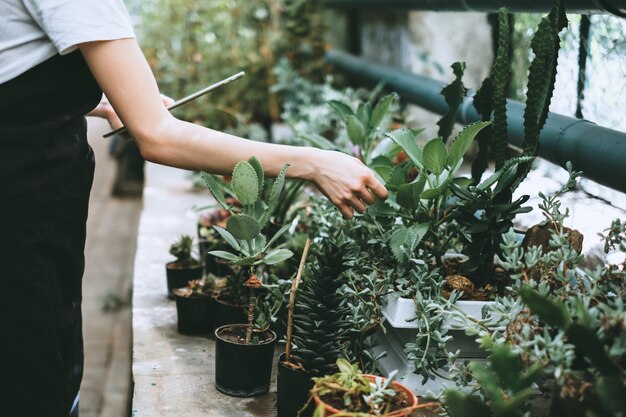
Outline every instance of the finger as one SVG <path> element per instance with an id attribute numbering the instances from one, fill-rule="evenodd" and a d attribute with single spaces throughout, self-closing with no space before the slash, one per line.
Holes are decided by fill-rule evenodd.
<path id="1" fill-rule="evenodd" d="M 359 199 L 355 197 L 350 200 L 349 201 L 350 206 L 356 211 L 361 214 L 365 212 L 367 208 L 365 204 Z"/>
<path id="2" fill-rule="evenodd" d="M 371 205 L 375 203 L 376 199 L 376 197 L 372 194 L 368 188 L 366 188 L 363 190 L 358 192 L 357 194 L 360 200 L 369 205 Z"/>
<path id="3" fill-rule="evenodd" d="M 165 95 L 161 94 L 161 98 L 163 103 L 167 108 L 176 102 L 171 98 Z"/>
<path id="4" fill-rule="evenodd" d="M 337 204 L 336 207 L 338 208 L 342 215 L 345 219 L 349 219 L 353 218 L 354 215 L 353 210 L 349 205 L 345 204 Z"/>
<path id="5" fill-rule="evenodd" d="M 368 181 L 365 183 L 373 195 L 384 200 L 388 197 L 388 192 L 386 188 L 373 176 L 368 177 Z"/>

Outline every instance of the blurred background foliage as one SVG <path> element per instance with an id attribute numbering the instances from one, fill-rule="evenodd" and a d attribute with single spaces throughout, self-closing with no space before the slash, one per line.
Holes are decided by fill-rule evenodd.
<path id="1" fill-rule="evenodd" d="M 178 116 L 215 129 L 226 130 L 260 139 L 273 123 L 280 120 L 280 98 L 271 88 L 276 82 L 273 70 L 279 57 L 287 56 L 300 74 L 324 79 L 324 26 L 320 0 L 211 0 L 146 0 L 132 4 L 131 9 L 137 18 L 137 32 L 144 52 L 154 72 L 163 93 L 175 98 L 180 98 L 242 70 L 246 71 L 246 77 L 179 111 Z"/>

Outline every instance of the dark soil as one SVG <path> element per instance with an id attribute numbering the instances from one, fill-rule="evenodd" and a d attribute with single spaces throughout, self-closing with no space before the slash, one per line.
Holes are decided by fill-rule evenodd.
<path id="1" fill-rule="evenodd" d="M 343 395 L 340 393 L 330 393 L 330 394 L 319 397 L 322 401 L 340 411 L 368 413 L 370 410 L 368 406 L 359 397 L 359 401 L 355 408 L 345 409 Z M 406 408 L 412 405 L 412 399 L 407 396 L 406 392 L 394 384 L 391 387 L 396 391 L 396 395 L 392 398 L 389 413 Z M 353 398 L 353 405 L 356 403 L 355 398 Z"/>
<path id="2" fill-rule="evenodd" d="M 494 265 L 495 275 L 495 286 L 491 284 L 487 284 L 480 288 L 476 288 L 469 278 L 459 272 L 462 258 L 449 258 L 444 261 L 443 269 L 446 280 L 446 284 L 443 291 L 443 295 L 448 298 L 453 290 L 463 293 L 460 300 L 485 301 L 494 300 L 497 295 L 505 295 L 503 290 L 510 282 L 510 278 L 504 269 L 498 265 Z"/>
<path id="3" fill-rule="evenodd" d="M 201 263 L 197 261 L 193 260 L 192 261 L 184 262 L 176 262 L 178 261 L 171 262 L 166 264 L 166 268 L 171 269 L 184 269 L 200 267 Z"/>
<path id="4" fill-rule="evenodd" d="M 218 337 L 229 342 L 236 344 L 246 345 L 246 340 L 247 325 L 231 325 L 221 329 L 218 334 Z M 253 339 L 251 344 L 260 345 L 270 343 L 274 340 L 275 336 L 271 331 L 262 331 L 257 329 L 253 329 Z"/>

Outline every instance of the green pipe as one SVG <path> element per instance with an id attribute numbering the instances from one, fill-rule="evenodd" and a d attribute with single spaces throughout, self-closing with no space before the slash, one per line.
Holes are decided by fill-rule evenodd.
<path id="1" fill-rule="evenodd" d="M 374 9 L 392 9 L 446 11 L 467 11 L 496 12 L 501 7 L 505 7 L 512 12 L 549 12 L 553 3 L 548 0 L 430 0 L 326 0 L 326 4 L 331 7 L 343 8 Z M 626 15 L 626 5 L 624 0 L 568 0 L 566 4 L 567 12 L 584 14 L 601 13 L 611 13 L 622 17 Z"/>
<path id="2" fill-rule="evenodd" d="M 586 177 L 601 184 L 626 193 L 626 133 L 599 126 L 589 121 L 565 116 L 549 112 L 547 122 L 541 133 L 539 156 L 565 168 L 566 161 L 571 161 L 575 169 L 582 171 Z M 440 92 L 445 83 L 377 63 L 334 50 L 327 53 L 326 60 L 339 70 L 349 75 L 351 81 L 370 86 L 383 82 L 388 90 L 395 91 L 406 100 L 437 114 L 444 114 L 449 108 Z M 510 143 L 515 146 L 521 147 L 524 137 L 523 116 L 524 104 L 517 101 L 509 100 L 507 106 L 508 128 Z M 455 116 L 458 123 L 467 124 L 482 120 L 473 106 L 471 98 L 467 97 Z"/>

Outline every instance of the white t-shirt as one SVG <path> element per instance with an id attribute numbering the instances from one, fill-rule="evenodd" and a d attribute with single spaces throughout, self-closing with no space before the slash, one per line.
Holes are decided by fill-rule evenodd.
<path id="1" fill-rule="evenodd" d="M 135 38 L 130 18 L 122 0 L 0 0 L 0 84 L 16 77 L 57 54 L 67 54 L 75 50 L 80 43 L 93 41 Z"/>

